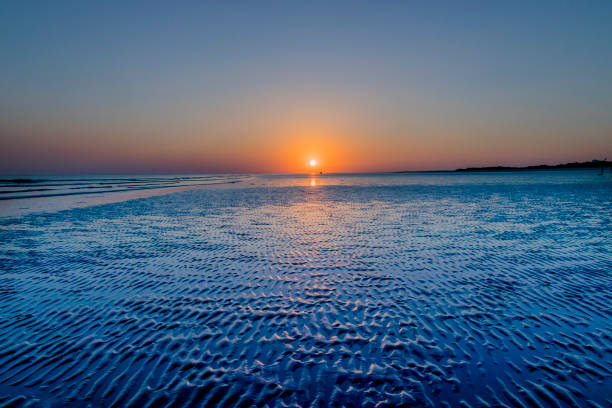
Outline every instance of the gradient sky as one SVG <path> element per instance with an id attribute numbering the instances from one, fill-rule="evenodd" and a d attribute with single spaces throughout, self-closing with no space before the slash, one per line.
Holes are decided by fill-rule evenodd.
<path id="1" fill-rule="evenodd" d="M 316 158 L 324 171 L 379 171 L 445 169 L 483 165 L 516 165 L 612 158 L 612 1 L 535 2 L 368 2 L 364 1 L 186 2 L 88 2 L 5 0 L 0 5 L 0 174 L 247 172 L 304 172 L 309 158 Z"/>

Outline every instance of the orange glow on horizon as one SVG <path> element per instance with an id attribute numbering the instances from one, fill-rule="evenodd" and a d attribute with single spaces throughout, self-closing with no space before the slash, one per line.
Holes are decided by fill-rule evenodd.
<path id="1" fill-rule="evenodd" d="M 442 126 L 415 122 L 409 126 L 401 123 L 379 128 L 363 115 L 349 115 L 338 108 L 328 106 L 318 111 L 304 109 L 297 112 L 283 111 L 279 105 L 277 109 L 263 110 L 255 109 L 236 124 L 223 116 L 210 123 L 198 120 L 180 122 L 180 126 L 172 123 L 149 127 L 147 123 L 111 121 L 105 123 L 33 119 L 26 125 L 12 123 L 0 125 L 0 133 L 16 135 L 14 140 L 0 149 L 0 168 L 10 173 L 20 169 L 25 173 L 138 173 L 281 173 L 306 174 L 381 171 L 424 170 L 439 170 L 488 165 L 525 165 L 544 162 L 552 164 L 590 158 L 592 146 L 564 148 L 553 155 L 536 144 L 532 152 L 521 151 L 526 139 L 513 136 L 512 131 L 498 131 L 499 138 L 487 138 L 467 125 L 449 130 Z M 526 134 L 544 138 L 549 133 L 526 128 Z M 569 141 L 575 128 L 555 131 Z M 462 143 L 448 143 L 449 134 Z M 590 130 L 592 137 L 600 135 Z M 501 138 L 507 141 L 500 145 Z M 167 135 L 174 135 L 171 141 Z"/>

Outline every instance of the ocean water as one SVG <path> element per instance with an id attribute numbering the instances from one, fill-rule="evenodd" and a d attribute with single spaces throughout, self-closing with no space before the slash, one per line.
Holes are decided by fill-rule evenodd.
<path id="1" fill-rule="evenodd" d="M 103 192 L 96 201 L 82 201 L 81 195 L 48 197 L 12 198 L 0 202 L 0 406 L 152 407 L 197 406 L 325 407 L 330 406 L 501 407 L 611 407 L 612 403 L 612 174 L 597 175 L 596 170 L 504 173 L 287 176 L 226 176 L 228 183 L 179 191 L 152 188 L 172 194 L 116 198 L 116 192 Z"/>

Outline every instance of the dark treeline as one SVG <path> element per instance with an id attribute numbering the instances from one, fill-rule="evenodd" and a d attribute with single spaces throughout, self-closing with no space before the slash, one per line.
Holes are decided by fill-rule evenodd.
<path id="1" fill-rule="evenodd" d="M 604 160 L 592 160 L 594 161 L 568 163 L 553 165 L 546 165 L 544 164 L 521 167 L 497 166 L 483 167 L 473 167 L 457 169 L 455 171 L 463 172 L 478 171 L 503 171 L 526 170 L 536 170 L 559 169 L 587 169 L 592 168 L 594 169 L 612 167 L 612 161 Z"/>

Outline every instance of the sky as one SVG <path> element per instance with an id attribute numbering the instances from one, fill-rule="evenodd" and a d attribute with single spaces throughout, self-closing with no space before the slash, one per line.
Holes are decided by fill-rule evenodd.
<path id="1" fill-rule="evenodd" d="M 90 2 L 7 0 L 0 3 L 0 174 L 202 173 L 306 172 L 312 158 L 324 172 L 354 172 L 451 169 L 468 166 L 550 164 L 612 157 L 612 1 L 493 2 L 330 1 Z"/>

